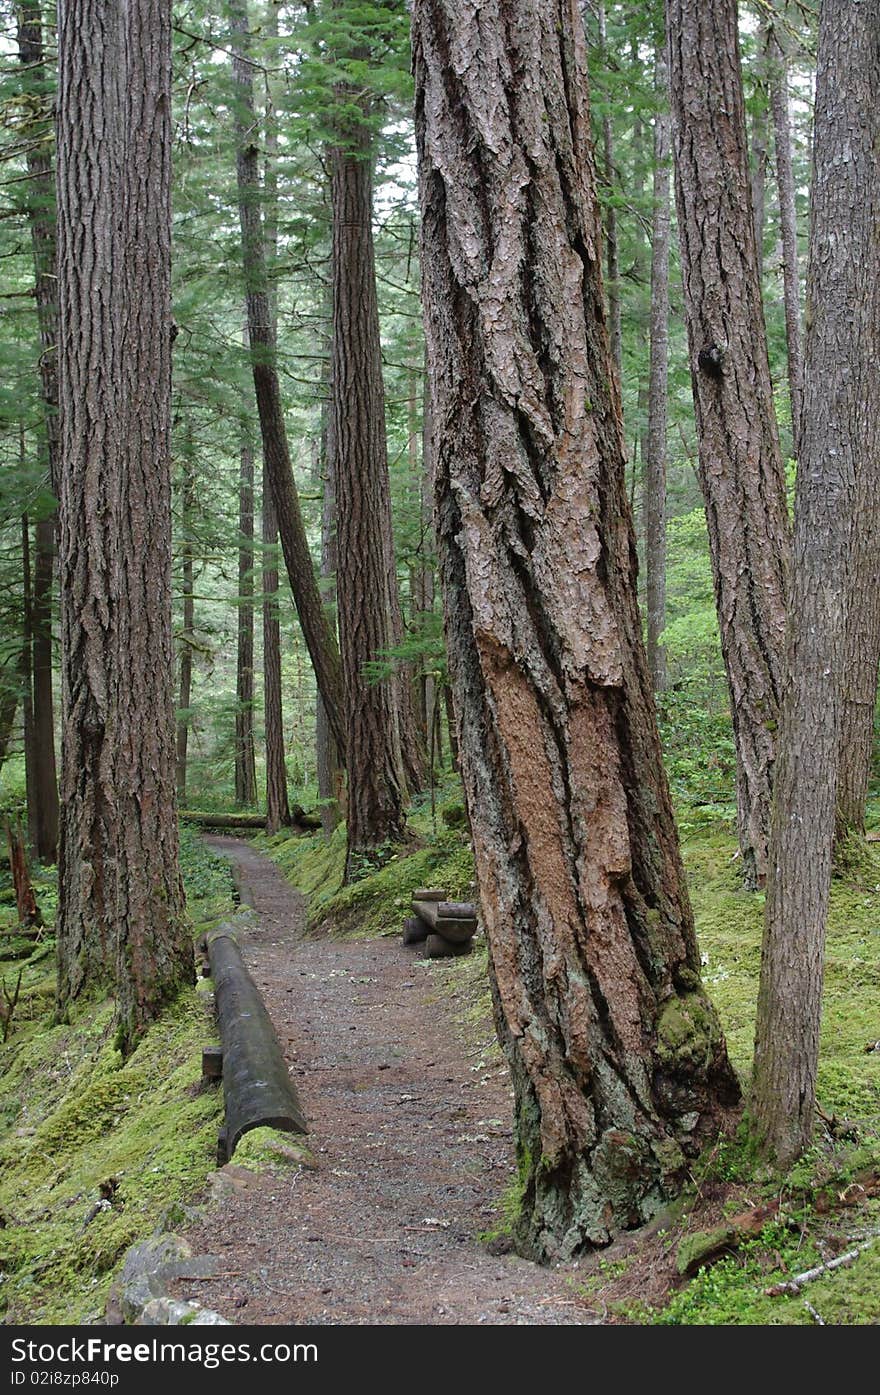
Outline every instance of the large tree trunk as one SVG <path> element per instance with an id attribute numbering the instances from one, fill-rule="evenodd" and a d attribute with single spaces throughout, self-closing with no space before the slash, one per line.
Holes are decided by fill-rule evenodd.
<path id="1" fill-rule="evenodd" d="M 840 738 L 841 680 L 857 478 L 865 470 L 879 489 L 877 439 L 880 334 L 880 0 L 823 0 L 819 30 L 808 279 L 803 432 L 797 484 L 787 686 L 783 708 L 774 796 L 770 867 L 757 1021 L 753 1107 L 755 1128 L 769 1154 L 785 1168 L 810 1144 L 813 1129 L 825 939 Z"/>
<path id="2" fill-rule="evenodd" d="M 381 659 L 397 638 L 393 605 L 396 587 L 394 568 L 384 414 L 384 396 L 372 229 L 372 141 L 364 116 L 351 122 L 331 152 L 333 224 L 332 444 L 338 532 L 338 615 L 347 709 L 348 820 L 346 878 L 356 876 L 362 859 L 403 838 L 406 783 L 401 742 L 401 686 L 396 674 L 371 681 L 366 666 Z"/>
<path id="3" fill-rule="evenodd" d="M 60 0 L 59 13 L 58 190 L 59 280 L 59 381 L 62 410 L 60 544 L 63 705 L 62 790 L 64 813 L 59 863 L 58 958 L 60 1007 L 64 1011 L 87 986 L 115 982 L 122 1048 L 128 1049 L 181 985 L 193 979 L 193 955 L 179 870 L 174 775 L 174 716 L 172 695 L 170 413 L 171 395 L 170 208 L 171 102 L 170 3 L 166 0 Z"/>
<path id="4" fill-rule="evenodd" d="M 772 775 L 783 671 L 787 581 L 790 546 L 784 471 L 775 420 L 750 193 L 735 0 L 667 0 L 673 141 L 682 272 L 700 456 L 699 478 L 705 501 L 722 651 L 726 668 L 737 757 L 738 831 L 746 886 L 761 885 L 766 875 Z"/>
<path id="5" fill-rule="evenodd" d="M 176 786 L 178 798 L 181 804 L 185 803 L 186 795 L 188 743 L 192 689 L 194 629 L 194 583 L 192 533 L 192 519 L 195 500 L 195 480 L 192 438 L 188 433 L 187 446 L 183 459 L 182 506 L 182 582 L 183 616 L 180 651 L 178 709 L 176 739 Z"/>
<path id="6" fill-rule="evenodd" d="M 252 806 L 257 798 L 254 740 L 254 604 L 254 452 L 247 423 L 243 422 L 240 452 L 237 633 L 234 787 L 236 805 Z"/>
<path id="7" fill-rule="evenodd" d="M 665 40 L 655 47 L 655 89 L 658 100 L 654 130 L 653 218 L 651 274 L 650 364 L 644 483 L 645 517 L 645 548 L 647 579 L 647 652 L 654 690 L 661 691 L 666 687 L 666 656 L 659 640 L 665 625 L 667 411 L 670 211 L 670 122 L 668 114 L 668 82 Z"/>
<path id="8" fill-rule="evenodd" d="M 255 391 L 260 420 L 265 468 L 269 476 L 284 559 L 302 630 L 331 725 L 342 752 L 345 746 L 342 674 L 338 648 L 323 606 L 305 531 L 290 458 L 277 370 L 263 231 L 259 203 L 260 185 L 252 68 L 246 58 L 248 27 L 246 0 L 229 0 L 230 25 L 237 46 L 232 63 L 236 94 L 235 121 L 237 148 L 237 179 L 249 333 Z"/>
<path id="9" fill-rule="evenodd" d="M 768 33 L 768 62 L 770 99 L 773 118 L 777 189 L 782 249 L 783 288 L 792 430 L 792 445 L 795 458 L 800 457 L 800 441 L 803 371 L 800 328 L 798 255 L 795 189 L 791 147 L 786 41 L 781 25 L 777 22 L 770 25 Z"/>
<path id="10" fill-rule="evenodd" d="M 59 804 L 55 754 L 55 730 L 52 663 L 52 590 L 57 516 L 55 511 L 37 520 L 35 527 L 33 585 L 31 612 L 32 783 L 29 787 L 29 825 L 33 850 L 42 863 L 54 862 L 57 856 Z M 54 186 L 50 143 L 47 138 L 30 141 L 26 158 L 28 177 L 28 210 L 35 274 L 35 296 L 41 344 L 40 371 L 49 480 L 53 493 L 57 494 L 59 471 L 59 419 L 58 414 L 56 241 L 53 216 Z M 20 6 L 17 37 L 19 57 L 31 84 L 43 88 L 48 80 L 45 69 L 39 4 L 32 0 L 24 0 Z M 33 130 L 47 136 L 52 118 L 46 91 L 40 92 Z"/>
<path id="11" fill-rule="evenodd" d="M 850 833 L 864 834 L 866 801 L 872 762 L 880 644 L 880 493 L 876 450 L 873 459 L 868 455 L 857 461 L 855 519 L 850 558 L 849 594 L 844 652 L 841 665 L 842 695 L 840 758 L 837 792 L 837 839 L 841 844 Z M 880 421 L 880 398 L 876 374 L 865 376 L 863 412 Z"/>
<path id="12" fill-rule="evenodd" d="M 621 404 L 609 349 L 600 265 L 601 233 L 589 123 L 585 47 L 576 0 L 526 0 L 468 8 L 452 0 L 415 0 L 414 39 L 424 295 L 434 421 L 436 516 L 448 646 L 496 1019 L 513 1075 L 521 1199 L 515 1234 L 522 1250 L 540 1257 L 571 1255 L 642 1223 L 681 1185 L 688 1158 L 719 1128 L 739 1094 L 716 1016 L 700 985 L 700 962 L 662 762 L 636 595 L 635 545 L 625 486 Z"/>

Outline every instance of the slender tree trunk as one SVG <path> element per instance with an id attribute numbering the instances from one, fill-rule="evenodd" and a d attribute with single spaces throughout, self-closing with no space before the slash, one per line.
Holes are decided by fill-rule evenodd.
<path id="1" fill-rule="evenodd" d="M 254 583 L 254 452 L 247 424 L 243 421 L 240 453 L 237 642 L 235 735 L 235 799 L 237 805 L 249 806 L 257 802 L 253 712 L 254 704 L 254 610 L 253 605 Z"/>
<path id="2" fill-rule="evenodd" d="M 185 806 L 187 777 L 187 761 L 192 689 L 194 628 L 194 581 L 192 536 L 191 532 L 195 499 L 195 480 L 192 439 L 188 436 L 183 462 L 182 509 L 182 573 L 183 623 L 180 651 L 178 712 L 176 742 L 176 783 L 178 799 Z"/>
<path id="3" fill-rule="evenodd" d="M 779 747 L 756 1035 L 753 1105 L 755 1128 L 769 1155 L 785 1168 L 810 1144 L 813 1129 L 825 938 L 839 756 L 841 668 L 844 659 L 849 563 L 859 473 L 868 469 L 879 488 L 876 431 L 880 384 L 880 1 L 823 0 L 819 30 L 812 185 L 802 448 L 797 481 L 788 676 Z"/>
<path id="4" fill-rule="evenodd" d="M 281 643 L 278 605 L 277 528 L 269 482 L 264 470 L 263 481 L 263 535 L 264 557 L 262 579 L 264 596 L 263 607 L 264 720 L 265 726 L 267 831 L 272 834 L 291 823 L 288 794 L 282 708 Z"/>
<path id="5" fill-rule="evenodd" d="M 618 382 L 622 381 L 622 324 L 619 255 L 616 212 L 614 201 L 616 193 L 616 177 L 614 161 L 613 137 L 610 111 L 602 117 L 603 171 L 607 192 L 607 203 L 605 211 L 605 242 L 607 273 L 607 293 L 609 313 L 609 329 L 612 358 L 618 372 Z M 607 21 L 605 5 L 599 0 L 597 10 L 600 50 L 607 60 Z"/>
<path id="6" fill-rule="evenodd" d="M 21 534 L 22 554 L 22 642 L 20 668 L 20 676 L 22 691 L 22 730 L 28 827 L 28 841 L 33 849 L 37 843 L 36 814 L 37 809 L 35 772 L 36 760 L 33 703 L 33 592 L 29 517 L 25 514 L 22 518 Z M 25 434 L 22 427 L 20 439 L 20 452 L 23 465 L 25 458 Z"/>
<path id="7" fill-rule="evenodd" d="M 679 1185 L 702 1140 L 715 1135 L 739 1093 L 714 1012 L 700 985 L 700 963 L 660 751 L 636 594 L 634 534 L 625 490 L 622 410 L 605 324 L 595 170 L 589 132 L 585 43 L 576 0 L 529 0 L 477 9 L 449 0 L 415 0 L 414 61 L 422 223 L 423 289 L 436 440 L 436 516 L 448 646 L 497 1024 L 513 1075 L 521 1197 L 515 1235 L 522 1250 L 541 1257 L 571 1255 L 645 1221 Z"/>
<path id="8" fill-rule="evenodd" d="M 269 476 L 284 559 L 302 630 L 331 725 L 342 752 L 345 746 L 342 675 L 338 649 L 324 610 L 309 549 L 292 469 L 278 378 L 260 204 L 260 186 L 252 69 L 245 59 L 248 42 L 247 0 L 229 0 L 228 9 L 236 50 L 232 65 L 236 91 L 237 178 L 249 331 L 255 391 L 260 420 L 265 467 Z"/>
<path id="9" fill-rule="evenodd" d="M 370 681 L 366 666 L 380 659 L 397 639 L 394 605 L 396 581 L 391 543 L 391 520 L 384 417 L 384 395 L 372 231 L 372 140 L 364 116 L 351 122 L 331 152 L 333 223 L 332 448 L 337 507 L 339 628 L 347 707 L 348 820 L 346 878 L 356 877 L 361 859 L 404 837 L 406 781 L 401 742 L 401 689 L 396 675 Z"/>
<path id="10" fill-rule="evenodd" d="M 322 358 L 321 379 L 323 391 L 321 409 L 321 432 L 319 452 L 322 498 L 321 531 L 321 572 L 324 599 L 334 631 L 336 626 L 337 600 L 336 576 L 338 559 L 333 433 L 334 425 L 332 369 L 330 357 L 332 333 L 332 286 L 326 289 L 324 322 L 327 326 L 326 357 Z M 343 779 L 338 749 L 319 693 L 316 703 L 316 766 L 322 828 L 328 839 L 340 821 L 344 798 Z"/>
<path id="11" fill-rule="evenodd" d="M 647 652 L 654 690 L 660 692 L 666 687 L 666 656 L 660 640 L 665 624 L 667 406 L 667 378 L 669 299 L 670 186 L 670 119 L 668 113 L 668 82 L 665 41 L 657 44 L 655 51 L 655 89 L 658 101 L 654 131 L 653 219 L 651 277 L 650 370 L 644 484 L 645 508 L 645 541 L 647 580 Z"/>
<path id="12" fill-rule="evenodd" d="M 174 773 L 173 654 L 171 618 L 170 414 L 172 321 L 170 295 L 171 19 L 168 0 L 63 0 L 59 6 L 58 201 L 59 269 L 59 388 L 62 407 L 60 541 L 63 727 L 62 758 L 63 821 L 59 863 L 58 956 L 60 1009 L 65 1010 L 90 985 L 115 983 L 121 1043 L 126 1051 L 182 984 L 193 979 L 193 954 L 179 870 Z"/>
<path id="13" fill-rule="evenodd" d="M 52 592 L 57 514 L 54 509 L 48 517 L 38 519 L 35 526 L 32 608 L 32 797 L 28 804 L 31 845 L 40 862 L 53 863 L 57 857 L 59 808 L 56 762 L 52 659 Z M 41 130 L 46 138 L 30 143 L 26 159 L 28 175 L 28 212 L 35 272 L 35 296 L 41 345 L 40 372 L 49 478 L 51 489 L 57 495 L 59 472 L 59 438 L 57 353 L 56 349 L 58 310 L 55 231 L 53 218 L 54 182 L 48 135 L 51 129 L 51 110 L 44 92 L 40 100 L 40 112 L 33 123 L 35 134 Z M 48 80 L 45 69 L 39 4 L 32 0 L 23 0 L 18 9 L 18 45 L 20 62 L 27 69 L 30 82 L 45 86 Z"/>
<path id="14" fill-rule="evenodd" d="M 20 667 L 7 663 L 0 670 L 0 770 L 5 762 L 13 730 L 18 703 L 21 678 Z"/>
<path id="15" fill-rule="evenodd" d="M 750 151 L 751 157 L 751 201 L 759 276 L 763 278 L 763 258 L 767 169 L 768 161 L 768 122 L 767 111 L 763 101 L 752 114 Z M 760 32 L 759 47 L 762 56 L 756 61 L 756 71 L 763 78 L 764 71 L 763 52 L 764 44 L 763 40 L 764 30 L 762 25 Z M 760 84 L 763 97 L 763 79 Z"/>
<path id="16" fill-rule="evenodd" d="M 799 458 L 803 368 L 800 330 L 799 287 L 795 186 L 792 161 L 788 82 L 788 63 L 785 41 L 777 25 L 772 25 L 768 37 L 769 69 L 769 85 L 774 134 L 777 191 L 779 207 L 788 370 L 792 423 L 792 444 L 795 458 Z"/>
<path id="17" fill-rule="evenodd" d="M 673 140 L 683 284 L 700 455 L 699 478 L 705 501 L 716 600 L 737 754 L 738 832 L 746 887 L 761 885 L 766 877 L 772 776 L 783 674 L 787 581 L 790 547 L 784 472 L 775 419 L 750 194 L 735 0 L 667 0 Z"/>
<path id="18" fill-rule="evenodd" d="M 267 831 L 271 834 L 291 824 L 286 771 L 282 699 L 281 640 L 278 597 L 279 583 L 277 553 L 278 531 L 269 475 L 264 460 L 262 476 L 262 526 L 263 560 L 262 578 L 264 726 L 265 733 Z M 264 223 L 267 269 L 274 269 L 278 259 L 277 121 L 270 87 L 267 94 L 265 131 L 265 212 Z M 264 25 L 268 36 L 272 41 L 278 39 L 278 7 L 272 0 Z M 277 341 L 277 290 L 270 279 L 271 338 Z"/>

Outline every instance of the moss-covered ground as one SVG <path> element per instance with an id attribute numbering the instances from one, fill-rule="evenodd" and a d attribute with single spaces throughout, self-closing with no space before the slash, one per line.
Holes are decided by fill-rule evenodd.
<path id="1" fill-rule="evenodd" d="M 871 1196 L 880 1173 L 880 1050 L 869 1050 L 880 1038 L 880 845 L 859 863 L 855 877 L 834 880 L 828 933 L 822 1041 L 818 1083 L 820 1113 L 814 1149 L 783 1179 L 761 1169 L 743 1137 L 716 1147 L 694 1171 L 693 1186 L 671 1212 L 666 1230 L 650 1238 L 651 1263 L 674 1259 L 683 1238 L 754 1204 L 780 1204 L 780 1210 L 762 1231 L 689 1280 L 679 1280 L 672 1262 L 669 1288 L 657 1302 L 614 1302 L 615 1286 L 607 1285 L 613 1320 L 668 1324 L 784 1324 L 816 1322 L 806 1302 L 828 1323 L 880 1322 L 880 1238 L 855 1263 L 809 1284 L 799 1296 L 769 1296 L 766 1290 L 880 1230 L 880 1202 Z M 473 896 L 473 862 L 460 814 L 460 794 L 451 782 L 437 795 L 435 816 L 424 803 L 411 817 L 412 843 L 349 887 L 343 887 L 345 832 L 339 827 L 331 839 L 283 835 L 255 840 L 308 897 L 310 925 L 317 933 L 398 935 L 414 888 L 430 885 L 442 888 L 455 899 Z M 683 848 L 698 931 L 705 983 L 720 1013 L 733 1061 L 746 1083 L 751 1065 L 764 906 L 763 895 L 742 891 L 731 822 L 682 809 Z M 480 1054 L 493 1050 L 485 950 L 464 959 L 436 963 L 438 992 L 456 994 L 463 1030 Z"/>
<path id="2" fill-rule="evenodd" d="M 180 1223 L 184 1205 L 204 1189 L 206 1175 L 214 1168 L 222 1107 L 221 1091 L 201 1088 L 201 1048 L 217 1039 L 207 996 L 194 988 L 180 995 L 124 1063 L 114 1045 L 113 1004 L 107 1001 L 80 1002 L 65 1025 L 54 1022 L 54 947 L 50 931 L 27 958 L 0 961 L 0 976 L 11 988 L 22 969 L 21 991 L 7 1042 L 0 1046 L 0 1313 L 6 1323 L 78 1323 L 94 1321 L 103 1313 L 108 1287 L 126 1247 L 156 1228 Z M 193 932 L 228 914 L 232 906 L 230 868 L 184 829 L 182 860 Z M 50 877 L 36 877 L 37 894 L 48 923 L 54 910 L 54 886 Z M 15 908 L 0 904 L 0 929 L 12 925 Z"/>

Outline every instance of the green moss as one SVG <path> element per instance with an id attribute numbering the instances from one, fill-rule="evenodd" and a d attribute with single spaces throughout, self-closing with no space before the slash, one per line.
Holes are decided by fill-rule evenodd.
<path id="1" fill-rule="evenodd" d="M 315 1160 L 305 1140 L 302 1136 L 268 1127 L 261 1127 L 250 1131 L 241 1138 L 235 1149 L 234 1162 L 257 1171 L 267 1168 L 312 1168 L 316 1166 Z"/>
<path id="2" fill-rule="evenodd" d="M 337 934 L 376 935 L 397 935 L 410 911 L 412 891 L 428 885 L 442 887 L 452 900 L 474 898 L 474 864 L 466 829 L 445 829 L 428 839 L 420 838 L 392 853 L 383 865 L 347 887 L 343 885 L 345 862 L 345 827 L 341 824 L 327 840 L 321 833 L 311 837 L 283 833 L 271 838 L 259 837 L 253 842 L 275 860 L 288 878 L 308 899 L 308 928 Z"/>
<path id="3" fill-rule="evenodd" d="M 65 1024 L 54 1021 L 54 963 L 50 943 L 26 961 L 13 1033 L 0 1051 L 0 1265 L 5 1277 L 0 1290 L 0 1310 L 6 1323 L 75 1323 L 95 1321 L 101 1315 L 112 1276 L 128 1246 L 152 1232 L 182 1202 L 201 1192 L 215 1163 L 223 1093 L 201 1086 L 201 1050 L 216 1039 L 211 1002 L 193 987 L 180 994 L 124 1062 L 114 1043 L 114 1004 L 99 999 L 78 1000 Z M 229 868 L 193 839 L 183 844 L 191 916 L 229 914 L 232 908 Z M 101 1206 L 102 1183 L 110 1204 Z"/>
<path id="4" fill-rule="evenodd" d="M 708 1066 L 715 1054 L 720 1040 L 721 1031 L 715 1011 L 703 993 L 691 991 L 672 998 L 664 1005 L 658 1025 L 658 1042 L 657 1055 L 669 1071 L 695 1071 Z"/>

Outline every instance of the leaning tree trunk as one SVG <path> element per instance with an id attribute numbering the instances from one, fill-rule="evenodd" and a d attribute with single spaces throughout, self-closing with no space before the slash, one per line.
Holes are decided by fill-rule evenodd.
<path id="1" fill-rule="evenodd" d="M 237 636 L 234 784 L 236 805 L 252 806 L 257 798 L 254 740 L 254 581 L 254 453 L 247 423 L 243 421 L 240 451 Z"/>
<path id="2" fill-rule="evenodd" d="M 32 0 L 24 0 L 19 9 L 18 38 L 19 58 L 32 86 L 36 85 L 34 121 L 28 123 L 29 140 L 26 161 L 28 176 L 28 212 L 35 273 L 35 297 L 40 337 L 40 374 L 49 480 L 53 493 L 57 494 L 59 474 L 59 440 L 57 344 L 58 300 L 56 270 L 56 240 L 53 214 L 54 184 L 49 136 L 51 125 L 51 106 L 44 90 L 48 80 L 44 60 L 40 6 Z M 57 857 L 59 804 L 55 751 L 55 724 L 52 661 L 52 593 L 57 513 L 54 509 L 49 516 L 38 519 L 35 526 L 33 586 L 31 611 L 32 717 L 32 784 L 29 796 L 29 823 L 33 849 L 40 862 L 53 863 Z"/>
<path id="3" fill-rule="evenodd" d="M 247 58 L 248 28 L 246 0 L 229 0 L 228 9 L 235 46 L 232 65 L 235 85 L 235 125 L 237 148 L 237 180 L 250 346 L 256 398 L 260 420 L 265 470 L 269 476 L 284 559 L 302 630 L 331 725 L 341 750 L 345 749 L 345 719 L 339 651 L 324 610 L 305 531 L 291 463 L 278 376 L 261 213 L 257 129 L 253 90 L 253 70 Z"/>
<path id="4" fill-rule="evenodd" d="M 826 926 L 840 738 L 841 688 L 852 541 L 864 523 L 853 516 L 859 476 L 866 471 L 880 490 L 876 434 L 880 396 L 877 365 L 880 360 L 880 0 L 823 0 L 819 29 L 808 278 L 803 429 L 797 484 L 787 684 L 779 743 L 756 1036 L 753 1106 L 755 1130 L 772 1159 L 787 1168 L 810 1143 L 813 1129 Z"/>
<path id="5" fill-rule="evenodd" d="M 668 83 L 665 41 L 655 47 L 655 89 L 658 100 L 654 130 L 653 216 L 651 274 L 650 361 L 644 485 L 645 515 L 645 548 L 647 579 L 647 652 L 654 690 L 661 691 L 666 687 L 666 655 L 659 638 L 665 627 L 667 407 L 667 368 L 669 329 L 670 155 L 670 122 L 668 114 Z"/>
<path id="6" fill-rule="evenodd" d="M 396 642 L 392 596 L 391 511 L 386 449 L 381 350 L 372 230 L 372 147 L 365 115 L 352 121 L 331 153 L 333 226 L 332 465 L 336 492 L 338 547 L 338 615 L 347 709 L 348 812 L 346 878 L 356 876 L 362 859 L 403 838 L 406 785 L 401 746 L 400 685 L 395 674 L 371 681 L 367 668 Z"/>
<path id="7" fill-rule="evenodd" d="M 723 657 L 727 673 L 737 760 L 738 832 L 746 886 L 761 885 L 766 876 L 772 778 L 783 671 L 787 581 L 790 547 L 784 472 L 775 419 L 750 192 L 735 0 L 667 0 L 673 140 L 682 274 L 699 445 L 699 475 L 705 503 Z"/>
<path id="8" fill-rule="evenodd" d="M 700 963 L 661 755 L 636 596 L 635 544 L 625 485 L 621 403 L 609 350 L 601 274 L 601 233 L 589 123 L 585 45 L 576 0 L 525 0 L 467 8 L 452 0 L 415 0 L 414 41 L 425 313 L 434 425 L 436 520 L 447 639 L 496 1020 L 513 1074 L 521 1197 L 515 1237 L 523 1251 L 541 1257 L 570 1255 L 644 1222 L 681 1185 L 689 1158 L 718 1130 L 739 1095 L 715 1013 L 700 984 Z"/>
<path id="9" fill-rule="evenodd" d="M 800 458 L 800 441 L 803 371 L 800 328 L 799 287 L 795 185 L 792 160 L 788 83 L 788 66 L 785 42 L 774 24 L 768 34 L 769 89 L 773 121 L 776 164 L 776 177 L 782 250 L 783 291 L 786 335 L 788 375 L 792 423 L 792 445 L 795 458 Z"/>
<path id="10" fill-rule="evenodd" d="M 128 1049 L 181 985 L 193 979 L 193 955 L 179 870 L 174 773 L 174 717 L 172 689 L 170 446 L 172 325 L 170 292 L 171 20 L 169 0 L 61 0 L 59 7 L 58 198 L 59 276 L 59 383 L 62 408 L 60 542 L 63 725 L 62 762 L 63 821 L 59 863 L 58 956 L 60 1009 L 64 1010 L 91 984 L 115 984 L 123 1050 Z"/>
<path id="11" fill-rule="evenodd" d="M 279 584 L 277 551 L 278 529 L 269 476 L 264 462 L 262 474 L 262 531 L 263 553 L 262 584 L 264 729 L 265 739 L 267 832 L 272 834 L 291 824 L 285 756 L 282 696 L 281 637 L 278 594 Z M 267 88 L 265 119 L 265 140 L 266 150 L 264 171 L 265 205 L 264 229 L 267 269 L 276 267 L 278 253 L 277 122 L 270 84 Z M 270 40 L 278 39 L 278 8 L 273 2 L 265 18 L 265 29 Z M 277 286 L 270 294 L 271 333 L 273 340 L 277 340 Z"/>

